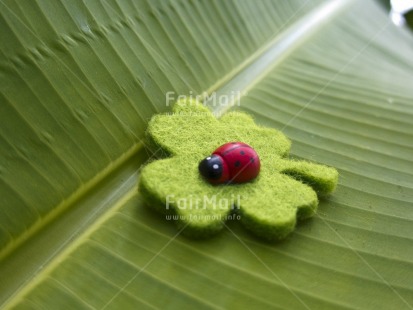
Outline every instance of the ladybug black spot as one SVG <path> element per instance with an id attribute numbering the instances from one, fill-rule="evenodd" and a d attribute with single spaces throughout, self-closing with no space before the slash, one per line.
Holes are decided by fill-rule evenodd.
<path id="1" fill-rule="evenodd" d="M 244 151 L 240 151 L 240 152 L 241 155 L 245 155 L 245 152 Z"/>
<path id="2" fill-rule="evenodd" d="M 251 163 L 255 161 L 253 157 L 251 157 L 250 160 Z"/>
<path id="3" fill-rule="evenodd" d="M 234 167 L 239 167 L 241 163 L 239 162 L 241 161 L 236 161 L 234 165 L 236 166 Z"/>

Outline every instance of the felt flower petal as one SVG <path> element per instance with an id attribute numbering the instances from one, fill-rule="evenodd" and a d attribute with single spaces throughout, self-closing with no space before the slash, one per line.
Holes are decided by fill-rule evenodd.
<path id="1" fill-rule="evenodd" d="M 325 195 L 331 193 L 335 189 L 338 179 L 338 173 L 336 169 L 326 166 L 304 161 L 286 160 L 282 160 L 282 167 L 280 172 L 291 176 L 296 179 L 308 184 L 320 195 Z"/>
<path id="2" fill-rule="evenodd" d="M 258 181 L 245 196 L 241 203 L 241 220 L 244 225 L 256 235 L 269 240 L 275 240 L 284 238 L 293 231 L 296 224 L 296 218 L 303 219 L 310 217 L 316 212 L 318 201 L 316 193 L 308 186 L 285 175 L 277 174 L 270 175 L 261 175 Z"/>
<path id="3" fill-rule="evenodd" d="M 150 121 L 148 125 L 147 136 L 151 146 L 156 151 L 160 146 L 168 155 L 196 155 L 201 156 L 211 148 L 211 138 L 214 142 L 214 129 L 218 123 L 218 121 L 207 108 L 199 104 L 193 106 L 189 103 L 181 106 L 177 102 L 174 107 L 174 114 L 163 114 L 155 115 Z M 200 137 L 195 140 L 194 137 Z"/>

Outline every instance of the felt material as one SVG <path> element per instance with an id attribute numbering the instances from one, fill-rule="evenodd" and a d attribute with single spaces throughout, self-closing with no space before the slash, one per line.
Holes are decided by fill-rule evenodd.
<path id="1" fill-rule="evenodd" d="M 318 203 L 317 195 L 327 195 L 335 189 L 338 178 L 338 172 L 333 168 L 305 161 L 292 160 L 287 158 L 291 143 L 282 133 L 274 129 L 261 127 L 255 124 L 251 116 L 241 112 L 229 112 L 219 119 L 215 118 L 208 108 L 195 101 L 184 100 L 175 103 L 172 114 L 156 115 L 149 122 L 147 135 L 154 152 L 161 148 L 163 152 L 156 152 L 171 157 L 151 162 L 143 168 L 140 179 L 139 190 L 149 206 L 165 214 L 176 214 L 178 226 L 185 227 L 183 233 L 193 237 L 206 237 L 221 230 L 227 217 L 235 214 L 239 215 L 242 224 L 256 235 L 269 240 L 282 239 L 292 232 L 296 224 L 296 219 L 304 219 L 315 215 Z M 211 185 L 202 178 L 198 170 L 198 165 L 201 160 L 212 153 L 218 146 L 231 141 L 240 141 L 248 144 L 255 149 L 261 159 L 261 170 L 259 176 L 251 182 L 241 184 L 221 185 Z"/>

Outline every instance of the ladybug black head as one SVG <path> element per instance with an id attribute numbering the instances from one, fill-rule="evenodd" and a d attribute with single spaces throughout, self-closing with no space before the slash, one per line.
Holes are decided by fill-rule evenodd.
<path id="1" fill-rule="evenodd" d="M 221 157 L 213 154 L 213 155 L 207 157 L 200 162 L 198 168 L 201 175 L 208 180 L 217 180 L 221 178 L 223 171 L 223 162 Z"/>

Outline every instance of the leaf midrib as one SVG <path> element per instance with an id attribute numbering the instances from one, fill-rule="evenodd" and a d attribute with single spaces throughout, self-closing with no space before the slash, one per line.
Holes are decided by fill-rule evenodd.
<path id="1" fill-rule="evenodd" d="M 229 96 L 231 92 L 238 91 L 242 94 L 247 92 L 263 79 L 278 65 L 296 49 L 307 40 L 323 26 L 348 6 L 356 0 L 334 0 L 325 3 L 315 8 L 283 31 L 276 34 L 266 45 L 259 49 L 249 57 L 241 64 L 204 92 L 204 98 L 209 95 L 215 92 L 218 96 Z M 213 108 L 215 114 L 221 115 L 230 109 L 234 105 L 238 103 L 237 99 L 224 106 L 218 106 Z M 204 105 L 212 106 L 212 100 L 205 100 Z"/>

